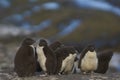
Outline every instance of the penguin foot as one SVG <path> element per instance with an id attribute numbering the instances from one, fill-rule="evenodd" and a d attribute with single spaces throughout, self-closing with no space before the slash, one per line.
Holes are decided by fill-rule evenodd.
<path id="1" fill-rule="evenodd" d="M 95 72 L 91 71 L 90 76 L 93 80 L 94 77 L 94 73 Z"/>
<path id="2" fill-rule="evenodd" d="M 82 73 L 85 75 L 88 73 L 84 72 Z"/>

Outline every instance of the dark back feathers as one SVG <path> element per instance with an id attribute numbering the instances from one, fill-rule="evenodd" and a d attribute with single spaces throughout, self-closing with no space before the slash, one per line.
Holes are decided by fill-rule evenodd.
<path id="1" fill-rule="evenodd" d="M 109 50 L 105 51 L 103 51 L 98 53 L 97 58 L 98 56 L 98 67 L 96 71 L 94 72 L 98 73 L 102 73 L 102 74 L 106 73 L 109 67 L 109 63 L 113 55 L 113 51 Z"/>
<path id="2" fill-rule="evenodd" d="M 17 73 L 19 77 L 31 76 L 34 75 L 36 68 L 36 62 L 33 51 L 33 48 L 29 46 L 21 46 L 17 52 L 14 60 L 14 66 L 15 64 L 14 69 L 16 73 Z"/>

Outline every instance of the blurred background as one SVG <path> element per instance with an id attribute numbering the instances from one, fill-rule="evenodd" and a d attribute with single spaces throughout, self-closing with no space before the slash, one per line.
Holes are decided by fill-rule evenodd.
<path id="1" fill-rule="evenodd" d="M 110 63 L 111 68 L 112 67 L 113 71 L 120 71 L 120 54 L 119 56 L 120 50 L 120 0 L 0 0 L 0 69 L 3 69 L 9 67 L 13 67 L 13 62 L 15 54 L 22 40 L 26 37 L 33 37 L 34 39 L 45 38 L 49 40 L 51 42 L 58 40 L 67 45 L 73 45 L 79 49 L 80 50 L 86 45 L 90 43 L 96 44 L 95 45 L 98 51 L 103 50 L 111 50 L 111 48 L 114 52 L 114 55 Z"/>

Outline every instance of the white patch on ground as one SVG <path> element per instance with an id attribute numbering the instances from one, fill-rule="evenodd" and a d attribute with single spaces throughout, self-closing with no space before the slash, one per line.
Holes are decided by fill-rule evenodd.
<path id="1" fill-rule="evenodd" d="M 46 59 L 46 58 L 44 54 L 43 49 L 45 47 L 39 47 L 39 45 L 37 45 L 36 52 L 37 50 L 38 60 L 38 61 L 43 71 L 46 71 L 46 65 L 45 67 Z"/>
<path id="2" fill-rule="evenodd" d="M 98 63 L 98 61 L 97 56 L 95 51 L 93 52 L 88 51 L 85 55 L 81 62 L 81 70 L 85 71 L 85 72 L 89 71 L 93 71 L 97 69 Z"/>

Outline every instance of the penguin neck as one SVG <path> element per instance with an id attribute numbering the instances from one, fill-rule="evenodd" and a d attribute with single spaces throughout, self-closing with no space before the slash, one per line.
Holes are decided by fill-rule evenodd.
<path id="1" fill-rule="evenodd" d="M 43 51 L 44 47 L 45 46 L 41 46 L 37 45 L 37 54 L 42 56 L 43 54 L 44 56 L 44 49 Z"/>
<path id="2" fill-rule="evenodd" d="M 96 55 L 96 51 L 90 52 L 92 51 L 88 51 L 85 55 L 86 58 L 96 58 L 97 56 Z"/>

